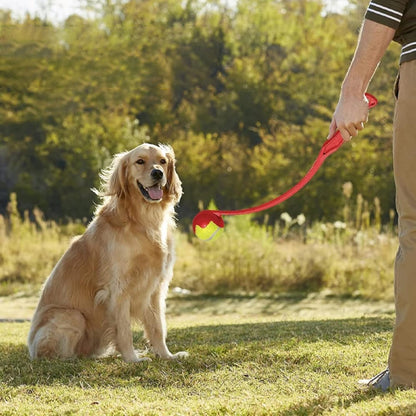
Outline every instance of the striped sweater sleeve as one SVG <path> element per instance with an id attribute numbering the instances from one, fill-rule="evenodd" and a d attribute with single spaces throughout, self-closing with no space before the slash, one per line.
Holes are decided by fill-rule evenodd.
<path id="1" fill-rule="evenodd" d="M 400 23 L 406 6 L 409 1 L 397 0 L 372 0 L 369 5 L 365 14 L 365 18 L 390 27 L 394 29 L 398 28 Z"/>

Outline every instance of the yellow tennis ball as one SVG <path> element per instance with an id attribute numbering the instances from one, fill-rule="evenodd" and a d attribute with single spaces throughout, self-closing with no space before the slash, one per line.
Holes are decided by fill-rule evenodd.
<path id="1" fill-rule="evenodd" d="M 200 239 L 204 241 L 212 241 L 216 239 L 222 232 L 224 228 L 224 223 L 222 217 L 216 214 L 211 211 L 202 211 L 194 218 L 193 223 L 193 229 L 196 236 Z"/>
<path id="2" fill-rule="evenodd" d="M 200 239 L 204 241 L 212 241 L 216 239 L 220 236 L 223 231 L 223 228 L 219 227 L 218 225 L 212 222 L 210 222 L 205 228 L 199 227 L 197 224 L 195 231 L 195 235 Z"/>

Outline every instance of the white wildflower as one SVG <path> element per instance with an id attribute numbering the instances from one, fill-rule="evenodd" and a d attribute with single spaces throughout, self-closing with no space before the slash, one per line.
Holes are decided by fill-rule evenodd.
<path id="1" fill-rule="evenodd" d="M 191 294 L 191 290 L 190 292 L 189 290 L 178 287 L 174 287 L 172 290 L 172 291 L 174 294 L 183 295 L 187 295 Z"/>
<path id="2" fill-rule="evenodd" d="M 305 215 L 304 214 L 300 214 L 298 215 L 296 220 L 299 226 L 301 226 L 305 223 L 306 219 Z"/>
<path id="3" fill-rule="evenodd" d="M 290 223 L 292 221 L 292 217 L 286 212 L 285 212 L 281 214 L 280 218 L 286 223 Z"/>
<path id="4" fill-rule="evenodd" d="M 336 229 L 346 229 L 346 223 L 339 221 L 337 221 L 333 224 Z"/>

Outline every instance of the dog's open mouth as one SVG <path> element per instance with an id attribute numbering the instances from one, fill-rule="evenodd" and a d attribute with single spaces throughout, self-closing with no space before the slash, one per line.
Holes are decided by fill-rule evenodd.
<path id="1" fill-rule="evenodd" d="M 145 198 L 146 199 L 150 201 L 158 202 L 162 199 L 163 195 L 163 191 L 160 184 L 157 184 L 150 187 L 145 187 L 137 181 L 138 186 L 141 192 Z"/>

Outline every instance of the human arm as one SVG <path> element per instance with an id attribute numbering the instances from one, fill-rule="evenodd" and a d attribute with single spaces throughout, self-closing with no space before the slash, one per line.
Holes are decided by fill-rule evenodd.
<path id="1" fill-rule="evenodd" d="M 364 95 L 382 57 L 393 38 L 395 33 L 395 29 L 365 18 L 361 31 L 355 53 L 342 85 L 338 104 L 334 113 L 329 130 L 329 137 L 339 130 L 344 140 L 348 140 L 357 135 L 359 131 L 363 129 L 368 117 L 368 105 Z"/>

